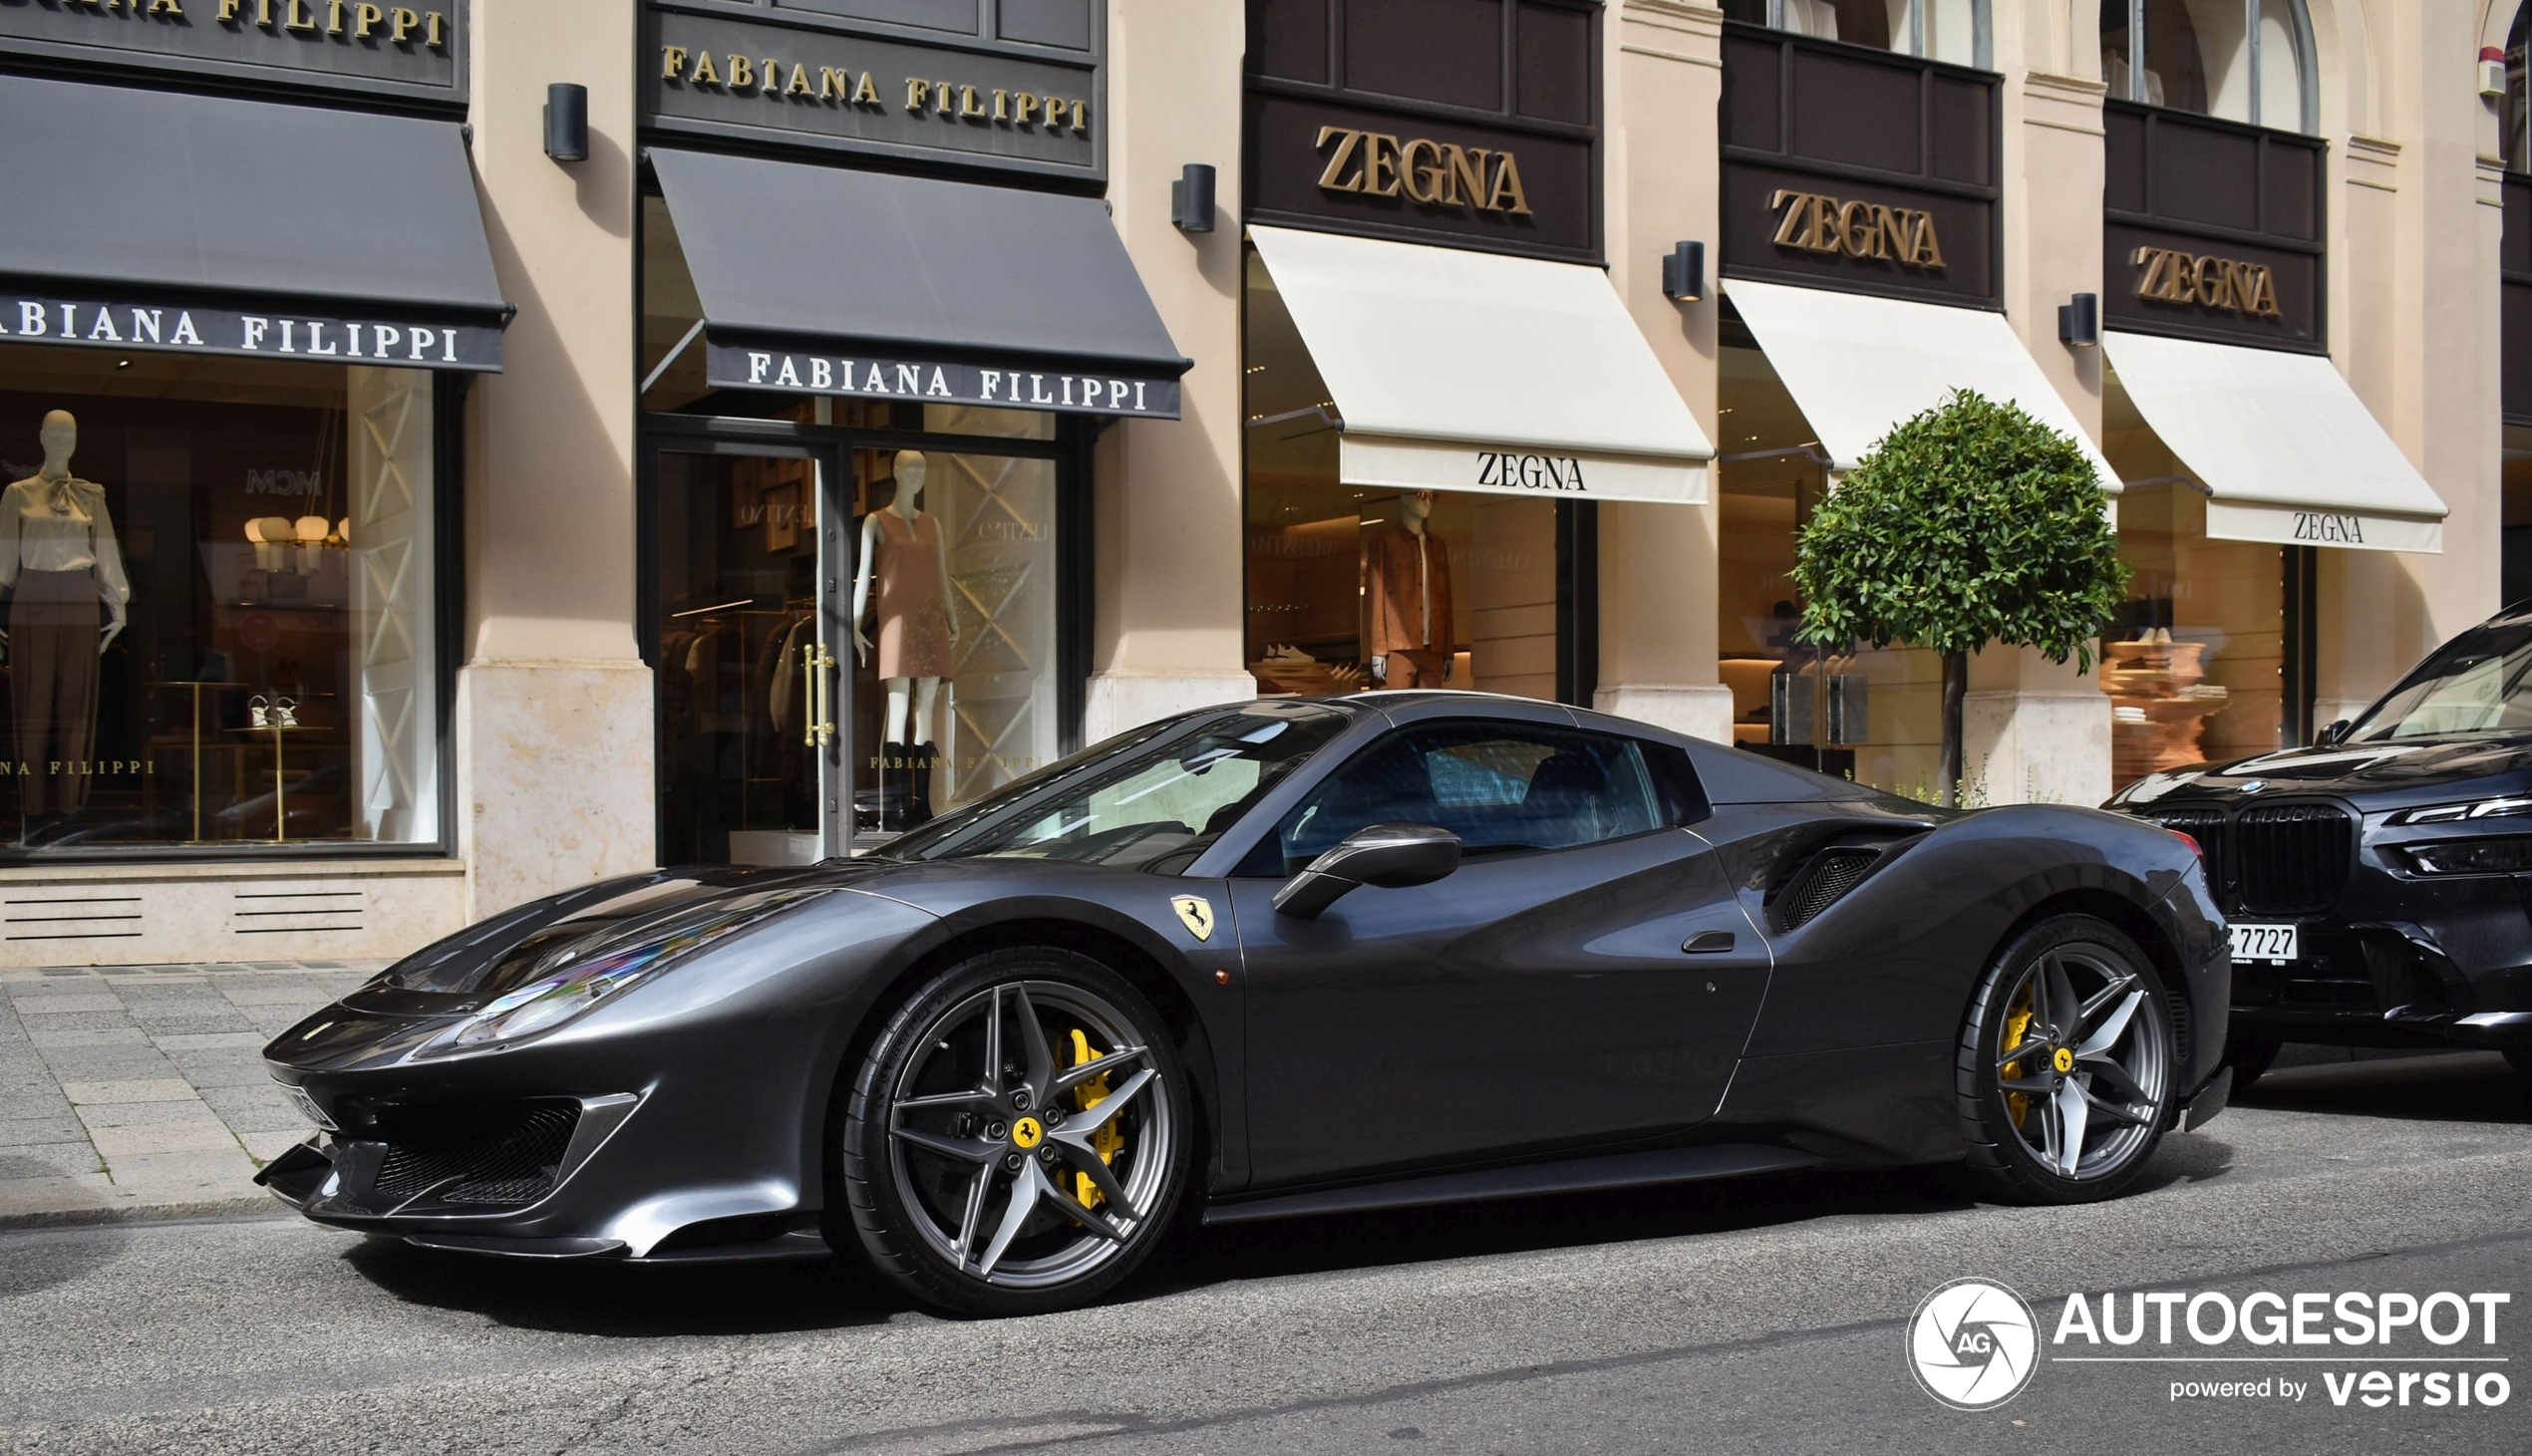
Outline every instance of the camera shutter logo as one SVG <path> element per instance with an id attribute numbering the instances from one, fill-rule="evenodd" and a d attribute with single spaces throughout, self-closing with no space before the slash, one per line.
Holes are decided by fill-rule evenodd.
<path id="1" fill-rule="evenodd" d="M 1984 1411 L 2004 1404 L 2026 1388 L 2038 1364 L 2037 1320 L 2029 1305 L 2016 1292 L 1993 1282 L 1962 1278 L 1939 1288 L 1920 1305 L 1907 1329 L 1907 1353 L 1912 1373 L 1928 1394 L 1947 1406 L 1966 1411 Z"/>

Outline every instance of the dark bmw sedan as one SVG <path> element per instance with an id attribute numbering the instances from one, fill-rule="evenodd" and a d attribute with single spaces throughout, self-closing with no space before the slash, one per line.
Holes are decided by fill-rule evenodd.
<path id="1" fill-rule="evenodd" d="M 2502 1049 L 2517 1068 L 2532 1074 L 2532 603 L 2521 604 L 2462 634 L 2431 655 L 2359 720 L 2332 725 L 2315 746 L 2147 774 L 2107 805 L 2199 839 L 2211 887 L 2230 924 L 2234 964 L 2231 1049 L 2237 1089 L 2265 1069 L 2284 1041 L 2378 1046 L 2441 1044 Z"/>

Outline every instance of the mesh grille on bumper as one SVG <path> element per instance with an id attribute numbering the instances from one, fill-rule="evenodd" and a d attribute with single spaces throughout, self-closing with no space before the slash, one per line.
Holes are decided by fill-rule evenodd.
<path id="1" fill-rule="evenodd" d="M 511 1206 L 536 1202 L 554 1187 L 560 1165 L 581 1111 L 575 1102 L 554 1100 L 406 1113 L 386 1133 L 387 1148 L 374 1184 L 376 1196 L 393 1205 L 427 1194 L 436 1204 Z"/>

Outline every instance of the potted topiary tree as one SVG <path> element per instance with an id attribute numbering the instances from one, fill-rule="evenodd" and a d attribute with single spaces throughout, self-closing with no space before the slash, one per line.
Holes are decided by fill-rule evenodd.
<path id="1" fill-rule="evenodd" d="M 2074 658 L 2085 673 L 2094 665 L 2096 636 L 2123 596 L 2129 572 L 2117 553 L 2096 470 L 2075 440 L 2008 403 L 1956 389 L 1938 406 L 1897 425 L 1827 496 L 1798 535 L 1794 580 L 1804 599 L 1799 635 L 1811 643 L 1832 647 L 1857 641 L 1931 649 L 1942 656 L 1941 803 L 1956 805 L 1962 768 L 1963 715 L 1969 656 L 1991 643 L 2038 648 L 2055 663 Z"/>

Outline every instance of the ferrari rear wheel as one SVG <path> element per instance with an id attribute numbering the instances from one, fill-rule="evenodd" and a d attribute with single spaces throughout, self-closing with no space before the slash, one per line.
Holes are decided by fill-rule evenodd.
<path id="1" fill-rule="evenodd" d="M 2066 914 L 2036 925 L 2005 948 L 1983 977 L 1964 1023 L 1956 1069 L 1956 1090 L 1973 1170 L 1994 1193 L 2021 1203 L 2072 1203 L 2112 1197 L 2138 1174 L 2174 1116 L 2180 1061 L 2169 1003 L 2152 960 L 2118 928 L 2088 916 Z"/>
<path id="2" fill-rule="evenodd" d="M 841 1126 L 840 1167 L 856 1236 L 881 1274 L 929 1304 L 968 1314 L 1018 1314 L 1074 1308 L 1097 1299 L 1129 1275 L 1164 1235 L 1182 1192 L 1193 1111 L 1167 1029 L 1143 997 L 1103 965 L 1065 950 L 1022 948 L 991 951 L 951 968 L 914 993 L 890 1019 L 858 1069 Z"/>

